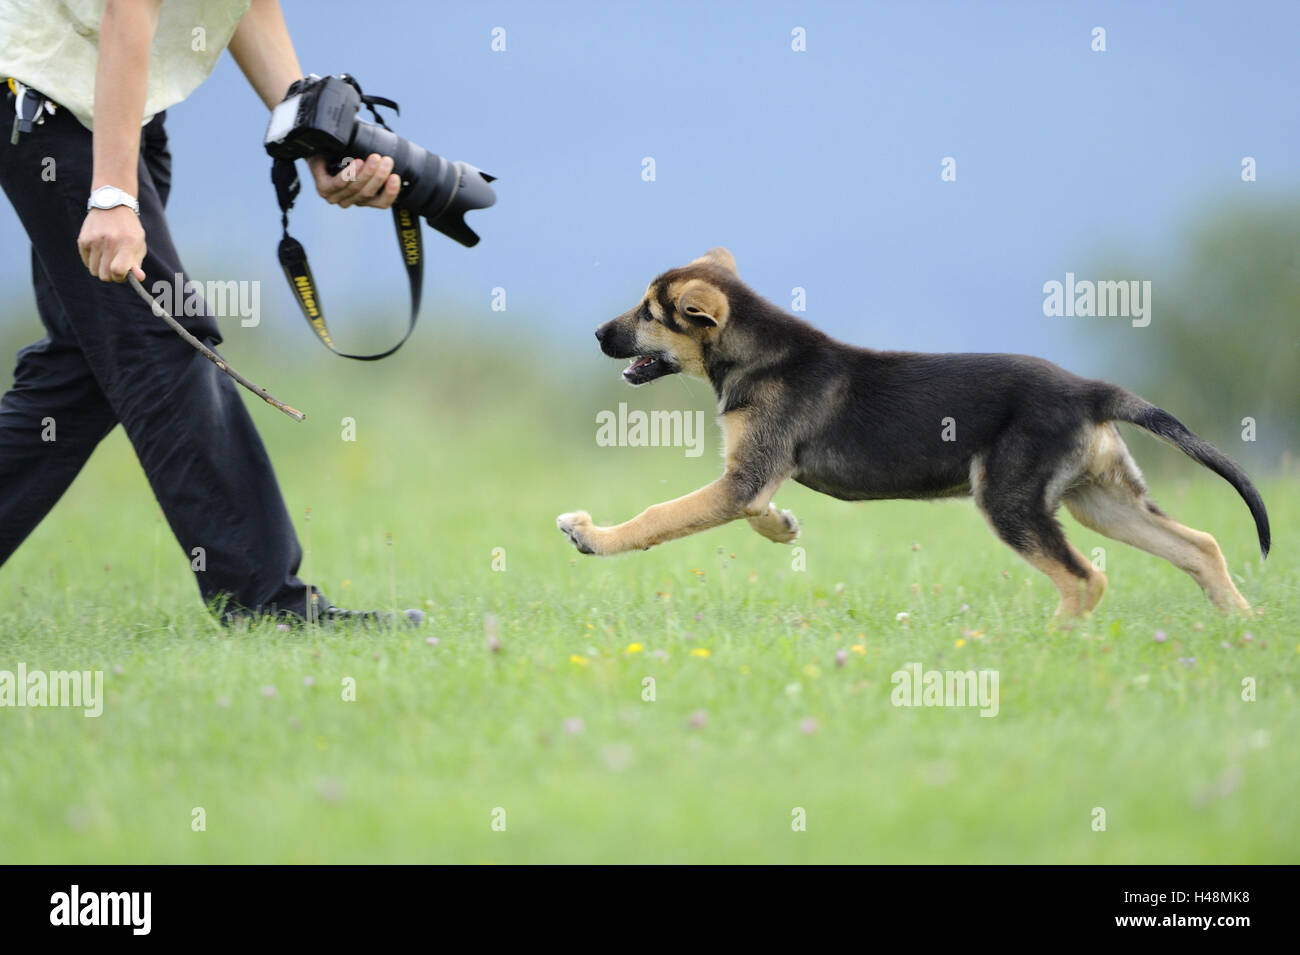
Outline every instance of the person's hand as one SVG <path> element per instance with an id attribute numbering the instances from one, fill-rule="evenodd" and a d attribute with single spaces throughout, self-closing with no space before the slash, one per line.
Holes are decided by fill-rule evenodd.
<path id="1" fill-rule="evenodd" d="M 328 202 L 344 208 L 355 205 L 385 209 L 391 207 L 401 188 L 401 177 L 393 173 L 393 159 L 372 153 L 366 160 L 354 159 L 336 175 L 329 175 L 326 159 L 320 155 L 309 157 L 307 161 L 313 175 L 318 193 Z"/>
<path id="2" fill-rule="evenodd" d="M 137 214 L 128 206 L 118 206 L 111 209 L 91 209 L 87 214 L 78 238 L 78 246 L 82 260 L 91 274 L 104 281 L 124 282 L 129 272 L 142 281 L 146 278 L 141 266 L 146 253 L 145 231 Z"/>

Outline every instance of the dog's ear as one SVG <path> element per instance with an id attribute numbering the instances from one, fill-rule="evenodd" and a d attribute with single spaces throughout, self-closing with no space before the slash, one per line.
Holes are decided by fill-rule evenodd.
<path id="1" fill-rule="evenodd" d="M 700 328 L 718 327 L 725 322 L 729 314 L 729 303 L 726 294 L 710 283 L 700 279 L 693 279 L 680 286 L 675 302 L 676 309 L 683 319 Z"/>
<path id="2" fill-rule="evenodd" d="M 735 259 L 725 247 L 716 247 L 711 249 L 702 256 L 694 260 L 690 264 L 695 265 L 699 264 L 716 266 L 730 272 L 734 275 L 738 275 Z"/>

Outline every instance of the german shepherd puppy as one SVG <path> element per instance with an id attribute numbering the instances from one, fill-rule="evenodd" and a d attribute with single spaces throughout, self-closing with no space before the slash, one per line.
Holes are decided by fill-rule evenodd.
<path id="1" fill-rule="evenodd" d="M 1059 615 L 1089 614 L 1103 596 L 1107 579 L 1069 543 L 1054 516 L 1062 502 L 1084 526 L 1164 558 L 1191 575 L 1214 605 L 1224 610 L 1248 611 L 1213 536 L 1175 522 L 1149 499 L 1145 482 L 1113 422 L 1130 422 L 1164 439 L 1230 482 L 1253 514 L 1262 554 L 1268 554 L 1271 532 L 1263 500 L 1242 468 L 1164 411 L 1114 384 L 1081 378 L 1039 357 L 993 354 L 934 354 L 876 351 L 842 344 L 759 297 L 739 279 L 732 254 L 717 247 L 686 266 L 666 272 L 652 281 L 637 306 L 595 330 L 600 347 L 609 357 L 634 359 L 622 375 L 633 386 L 679 372 L 707 380 L 716 392 L 725 442 L 725 471 L 719 479 L 690 494 L 649 508 L 624 524 L 597 527 L 585 511 L 561 515 L 556 523 L 581 553 L 607 555 L 647 548 L 743 517 L 769 540 L 788 543 L 799 535 L 795 517 L 771 503 L 774 493 L 787 478 L 842 500 L 973 498 L 998 537 L 1051 580 L 1060 593 Z"/>

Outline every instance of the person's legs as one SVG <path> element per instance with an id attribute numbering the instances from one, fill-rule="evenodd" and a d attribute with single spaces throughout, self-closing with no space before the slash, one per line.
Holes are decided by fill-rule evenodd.
<path id="1" fill-rule="evenodd" d="M 27 230 L 57 302 L 66 314 L 75 346 L 115 417 L 122 423 L 164 513 L 192 566 L 204 599 L 226 598 L 234 609 L 304 613 L 308 588 L 295 576 L 302 554 L 268 457 L 234 383 L 160 322 L 128 285 L 99 282 L 81 264 L 76 241 L 84 216 L 92 169 L 90 133 L 63 110 L 12 145 L 0 144 L 0 182 Z M 161 280 L 171 284 L 183 270 L 166 222 L 163 206 L 169 175 L 161 117 L 145 128 L 139 173 L 140 213 L 147 235 L 146 288 Z M 214 318 L 175 316 L 196 336 L 213 346 L 221 341 Z M 14 505 L 33 527 L 53 502 L 47 496 Z M 57 164 L 55 180 L 47 182 L 40 175 L 48 156 Z M 23 488 L 3 482 L 0 498 L 20 497 Z M 20 401 L 19 414 L 29 416 L 34 412 Z M 0 535 L 17 533 L 0 526 Z"/>
<path id="2" fill-rule="evenodd" d="M 0 400 L 0 566 L 4 563 L 63 494 L 97 445 L 117 421 L 74 339 L 66 316 L 34 250 L 31 266 L 38 310 L 47 334 L 43 339 L 19 351 L 12 389 Z"/>

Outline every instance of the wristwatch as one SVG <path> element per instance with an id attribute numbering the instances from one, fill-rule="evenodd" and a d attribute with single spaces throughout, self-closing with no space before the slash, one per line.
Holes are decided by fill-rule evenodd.
<path id="1" fill-rule="evenodd" d="M 96 209 L 106 210 L 121 206 L 129 206 L 138 216 L 139 212 L 139 204 L 136 198 L 115 186 L 105 185 L 94 190 L 89 197 L 87 204 L 87 210 Z"/>

